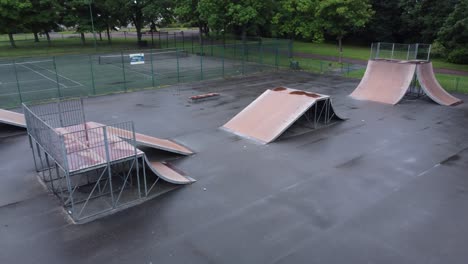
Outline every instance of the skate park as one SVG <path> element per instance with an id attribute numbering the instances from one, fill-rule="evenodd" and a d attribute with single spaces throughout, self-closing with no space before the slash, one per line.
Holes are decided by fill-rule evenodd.
<path id="1" fill-rule="evenodd" d="M 132 262 L 151 263 L 240 263 L 295 263 L 307 260 L 311 262 L 342 263 L 348 261 L 373 260 L 380 263 L 427 263 L 435 259 L 442 259 L 451 264 L 468 257 L 464 249 L 467 233 L 465 226 L 468 206 L 466 173 L 468 156 L 466 139 L 467 105 L 443 106 L 426 97 L 406 96 L 395 105 L 355 99 L 350 96 L 361 81 L 341 77 L 286 70 L 237 77 L 204 81 L 160 89 L 83 99 L 86 120 L 101 124 L 113 124 L 121 120 L 133 120 L 136 133 L 171 140 L 193 151 L 192 155 L 182 156 L 177 153 L 167 155 L 144 146 L 138 147 L 141 151 L 161 157 L 197 181 L 188 185 L 165 185 L 168 191 L 140 204 L 84 224 L 72 224 L 57 198 L 38 181 L 27 133 L 21 128 L 10 135 L 2 132 L 0 154 L 9 160 L 1 164 L 0 211 L 2 215 L 1 232 L 0 262 L 94 263 L 99 262 L 126 263 Z M 266 91 L 278 87 L 284 87 L 312 94 L 326 95 L 333 99 L 334 110 L 347 120 L 315 130 L 302 127 L 290 134 L 285 133 L 269 144 L 262 144 L 226 131 L 220 128 Z M 213 92 L 221 94 L 215 99 L 194 103 L 186 101 L 191 96 Z M 458 98 L 466 102 L 467 95 L 454 94 Z"/>

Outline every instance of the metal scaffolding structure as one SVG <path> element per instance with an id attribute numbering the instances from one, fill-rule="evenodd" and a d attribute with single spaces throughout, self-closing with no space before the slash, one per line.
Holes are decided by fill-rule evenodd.
<path id="1" fill-rule="evenodd" d="M 136 148 L 134 127 L 133 122 L 123 122 L 111 125 L 89 128 L 86 121 L 82 98 L 79 100 L 63 100 L 50 104 L 23 104 L 30 145 L 32 150 L 35 167 L 41 182 L 60 199 L 66 212 L 74 222 L 79 223 L 86 222 L 142 202 L 159 194 L 155 187 L 160 179 L 154 175 L 146 175 L 144 153 Z"/>

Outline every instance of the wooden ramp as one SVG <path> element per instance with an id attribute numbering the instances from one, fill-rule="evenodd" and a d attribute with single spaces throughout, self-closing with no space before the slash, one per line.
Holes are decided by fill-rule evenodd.
<path id="1" fill-rule="evenodd" d="M 168 182 L 175 184 L 190 184 L 196 181 L 192 178 L 183 174 L 183 173 L 179 171 L 167 163 L 159 161 L 153 159 L 147 155 L 145 155 L 146 164 L 150 170 L 160 178 Z"/>
<path id="2" fill-rule="evenodd" d="M 329 96 L 283 87 L 279 87 L 272 90 L 267 90 L 238 114 L 225 124 L 222 128 L 227 131 L 266 144 L 275 140 L 299 119 L 307 114 L 307 118 L 312 123 L 320 123 L 328 124 L 333 120 L 343 120 L 336 115 L 331 104 L 331 100 Z"/>
<path id="3" fill-rule="evenodd" d="M 365 74 L 357 88 L 352 92 L 350 96 L 359 100 L 366 100 L 389 104 L 395 105 L 403 98 L 410 86 L 414 76 L 416 68 L 416 64 L 406 61 L 374 60 L 369 60 Z"/>
<path id="4" fill-rule="evenodd" d="M 433 67 L 431 62 L 427 63 L 423 63 L 418 65 L 416 71 L 418 80 L 425 94 L 437 103 L 441 105 L 452 106 L 462 103 L 463 101 L 451 95 L 447 92 L 444 89 L 439 83 L 436 78 L 434 74 Z"/>
<path id="5" fill-rule="evenodd" d="M 166 151 L 182 155 L 189 155 L 193 154 L 193 151 L 182 145 L 170 140 L 158 138 L 138 133 L 135 133 L 135 138 L 137 145 L 139 145 L 157 149 Z M 109 127 L 109 133 L 115 132 L 113 133 L 120 136 L 128 135 L 128 133 L 121 133 L 118 128 Z M 105 125 L 95 122 L 86 122 L 87 126 L 90 128 L 99 127 Z"/>
<path id="6" fill-rule="evenodd" d="M 23 128 L 26 128 L 26 124 L 25 119 L 23 114 L 18 113 L 6 110 L 0 109 L 0 123 L 6 124 Z"/>

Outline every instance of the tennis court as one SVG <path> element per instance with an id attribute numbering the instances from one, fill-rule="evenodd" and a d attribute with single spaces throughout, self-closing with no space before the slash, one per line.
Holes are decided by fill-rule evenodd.
<path id="1" fill-rule="evenodd" d="M 216 78 L 247 74 L 274 69 L 281 65 L 287 65 L 288 58 L 285 52 L 280 52 L 278 43 L 262 43 L 258 44 L 200 46 L 190 50 L 174 49 L 126 51 L 119 54 L 85 55 L 72 55 L 49 57 L 26 58 L 7 61 L 0 61 L 0 108 L 16 107 L 22 102 L 27 102 L 62 97 L 72 97 L 92 95 L 97 95 L 156 87 Z M 140 61 L 134 63 L 131 58 L 136 55 L 140 55 Z"/>

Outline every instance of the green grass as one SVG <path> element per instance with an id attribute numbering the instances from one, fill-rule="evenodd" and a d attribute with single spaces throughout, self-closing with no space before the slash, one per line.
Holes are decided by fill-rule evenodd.
<path id="1" fill-rule="evenodd" d="M 62 39 L 53 39 L 50 47 L 45 39 L 36 44 L 34 41 L 16 41 L 17 48 L 10 47 L 9 42 L 0 42 L 0 58 L 6 58 L 8 59 L 21 57 L 52 56 L 75 54 L 92 54 L 116 51 L 139 49 L 136 42 L 136 39 L 132 38 L 125 39 L 123 38 L 116 38 L 112 39 L 112 43 L 108 44 L 107 39 L 99 40 L 97 42 L 97 48 L 94 47 L 94 42 L 92 38 L 87 38 L 86 42 L 83 46 L 79 38 L 66 38 Z M 170 37 L 168 42 L 166 44 L 166 39 L 161 38 L 161 48 L 175 48 L 174 42 Z M 151 49 L 151 38 L 145 37 L 144 40 L 147 40 L 150 45 L 144 49 Z M 158 37 L 154 38 L 155 48 L 159 46 Z M 182 43 L 178 42 L 176 47 L 182 47 Z M 185 45 L 192 45 L 187 40 Z"/>
<path id="2" fill-rule="evenodd" d="M 338 47 L 336 43 L 313 43 L 307 42 L 295 41 L 293 48 L 294 52 L 298 52 L 314 54 L 326 56 L 339 56 L 339 52 Z M 343 57 L 353 59 L 368 60 L 370 55 L 370 47 L 364 46 L 348 45 L 344 44 L 343 49 Z M 468 65 L 455 64 L 444 61 L 440 59 L 432 59 L 435 68 L 442 68 L 455 70 L 468 71 Z"/>

